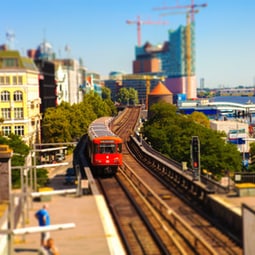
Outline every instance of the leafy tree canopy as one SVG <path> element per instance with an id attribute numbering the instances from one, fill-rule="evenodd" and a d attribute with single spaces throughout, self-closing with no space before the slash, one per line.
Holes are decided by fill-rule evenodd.
<path id="1" fill-rule="evenodd" d="M 24 141 L 22 141 L 21 137 L 14 134 L 10 134 L 8 137 L 0 136 L 0 144 L 8 145 L 10 149 L 14 150 L 13 151 L 13 155 L 11 159 L 11 166 L 24 166 L 25 162 L 25 158 L 28 156 L 30 149 L 26 144 Z M 11 172 L 12 178 L 12 186 L 15 187 L 19 187 L 20 185 L 20 171 L 18 170 L 14 170 Z"/>
<path id="2" fill-rule="evenodd" d="M 248 170 L 254 172 L 255 172 L 255 144 L 254 142 L 250 144 L 250 154 L 251 162 L 248 167 Z"/>
<path id="3" fill-rule="evenodd" d="M 193 113 L 188 116 L 192 119 L 191 120 L 197 123 L 202 125 L 207 128 L 210 128 L 210 122 L 207 116 L 204 114 L 200 112 L 194 111 Z"/>
<path id="4" fill-rule="evenodd" d="M 102 88 L 102 98 L 103 100 L 110 99 L 111 99 L 111 90 L 108 88 L 104 86 Z"/>
<path id="5" fill-rule="evenodd" d="M 172 158 L 179 162 L 187 161 L 190 167 L 190 145 L 192 136 L 198 136 L 200 141 L 201 170 L 206 169 L 212 172 L 215 176 L 220 175 L 227 170 L 230 171 L 240 171 L 241 167 L 241 159 L 240 154 L 235 145 L 227 143 L 223 138 L 224 134 L 221 132 L 217 132 L 208 128 L 208 124 L 203 115 L 197 113 L 190 116 L 179 114 L 176 113 L 176 107 L 170 104 L 164 102 L 160 102 L 151 106 L 150 111 L 151 118 L 145 123 L 142 130 L 143 134 L 151 143 L 152 147 L 171 158 Z"/>
<path id="6" fill-rule="evenodd" d="M 138 103 L 138 91 L 133 88 L 121 88 L 118 93 L 117 97 L 117 101 L 122 104 L 125 105 L 130 105 L 128 104 L 134 105 Z"/>
<path id="7" fill-rule="evenodd" d="M 81 103 L 71 105 L 65 102 L 61 103 L 58 107 L 54 108 L 48 108 L 45 113 L 42 123 L 43 137 L 43 142 L 56 143 L 75 141 L 81 137 L 85 134 L 90 123 L 97 118 L 104 116 L 112 116 L 116 114 L 116 108 L 113 103 L 108 97 L 104 100 L 95 92 L 91 91 L 85 95 Z"/>

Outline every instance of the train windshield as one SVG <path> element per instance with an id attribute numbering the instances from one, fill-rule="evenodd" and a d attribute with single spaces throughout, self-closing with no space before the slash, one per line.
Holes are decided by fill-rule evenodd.
<path id="1" fill-rule="evenodd" d="M 103 154 L 106 153 L 116 153 L 116 145 L 114 144 L 100 144 L 99 147 L 99 153 Z"/>

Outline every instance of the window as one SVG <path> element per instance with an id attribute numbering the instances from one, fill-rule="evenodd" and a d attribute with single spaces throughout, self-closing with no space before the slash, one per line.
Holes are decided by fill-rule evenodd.
<path id="1" fill-rule="evenodd" d="M 4 85 L 5 84 L 5 80 L 4 76 L 0 76 L 0 85 Z"/>
<path id="2" fill-rule="evenodd" d="M 8 91 L 5 91 L 1 92 L 1 101 L 4 102 L 9 102 L 10 100 L 10 93 Z"/>
<path id="3" fill-rule="evenodd" d="M 11 134 L 11 126 L 2 126 L 2 134 L 5 136 L 7 136 Z"/>
<path id="4" fill-rule="evenodd" d="M 22 76 L 18 76 L 18 83 L 19 85 L 23 85 L 23 77 Z"/>
<path id="5" fill-rule="evenodd" d="M 16 91 L 15 90 L 14 95 L 13 97 L 14 101 L 22 101 L 23 99 L 23 95 L 22 91 Z"/>
<path id="6" fill-rule="evenodd" d="M 14 108 L 14 119 L 23 119 L 23 108 Z"/>
<path id="7" fill-rule="evenodd" d="M 0 85 L 10 85 L 10 76 L 1 76 L 0 79 Z"/>
<path id="8" fill-rule="evenodd" d="M 106 154 L 115 153 L 116 151 L 115 144 L 100 144 L 100 153 L 102 154 Z"/>
<path id="9" fill-rule="evenodd" d="M 98 152 L 99 147 L 98 144 L 94 144 L 94 142 L 92 146 L 93 150 L 92 148 L 92 153 L 97 154 L 95 153 L 99 153 Z"/>
<path id="10" fill-rule="evenodd" d="M 4 120 L 10 120 L 11 118 L 11 109 L 9 108 L 2 108 L 1 111 L 1 115 Z"/>
<path id="11" fill-rule="evenodd" d="M 24 126 L 20 125 L 22 126 L 15 126 L 14 128 L 14 132 L 16 135 L 23 136 L 24 134 Z"/>
<path id="12" fill-rule="evenodd" d="M 11 77 L 7 76 L 5 78 L 5 83 L 6 85 L 10 85 L 10 78 Z"/>
<path id="13" fill-rule="evenodd" d="M 13 76 L 13 85 L 17 85 L 17 77 L 15 76 Z"/>
<path id="14" fill-rule="evenodd" d="M 122 144 L 121 143 L 117 145 L 117 149 L 118 153 L 121 153 L 122 151 Z"/>
<path id="15" fill-rule="evenodd" d="M 18 67 L 18 59 L 16 58 L 4 58 L 2 59 L 1 60 L 3 69 L 5 67 Z"/>

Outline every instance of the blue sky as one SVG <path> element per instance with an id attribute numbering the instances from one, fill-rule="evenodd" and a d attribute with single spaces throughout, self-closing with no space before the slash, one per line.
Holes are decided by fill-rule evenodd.
<path id="1" fill-rule="evenodd" d="M 148 41 L 153 44 L 162 43 L 168 39 L 168 29 L 175 30 L 180 25 L 186 25 L 185 14 L 163 16 L 159 15 L 168 11 L 155 11 L 154 7 L 182 5 L 190 5 L 192 0 L 68 0 L 10 0 L 1 2 L 0 31 L 0 44 L 7 43 L 6 32 L 13 32 L 16 38 L 10 45 L 13 49 L 17 49 L 25 56 L 27 49 L 36 48 L 45 39 L 52 45 L 57 57 L 66 57 L 81 58 L 88 71 L 95 71 L 106 77 L 112 71 L 123 71 L 127 73 L 132 73 L 132 62 L 135 57 L 134 49 L 137 42 L 137 25 L 127 25 L 125 20 L 136 20 L 139 15 L 141 20 L 166 21 L 168 25 L 142 25 L 141 32 L 142 44 Z M 196 73 L 199 87 L 199 78 L 205 78 L 205 87 L 214 88 L 221 86 L 228 87 L 241 85 L 250 86 L 255 86 L 255 0 L 193 0 L 197 4 L 208 3 L 207 8 L 199 8 L 200 12 L 195 15 L 196 29 Z M 64 50 L 67 44 L 72 49 L 69 53 Z"/>

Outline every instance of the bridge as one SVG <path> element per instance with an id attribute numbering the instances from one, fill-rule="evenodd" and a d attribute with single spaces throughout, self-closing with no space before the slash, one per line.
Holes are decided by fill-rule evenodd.
<path id="1" fill-rule="evenodd" d="M 254 113 L 255 111 L 255 104 L 249 103 L 243 104 L 228 102 L 208 102 L 207 106 L 211 106 L 215 107 L 220 111 L 228 110 L 239 111 L 245 111 L 247 113 Z"/>
<path id="2" fill-rule="evenodd" d="M 208 100 L 198 100 L 194 101 L 185 101 L 180 103 L 178 107 L 180 111 L 184 112 L 185 114 L 189 114 L 195 111 L 202 112 L 206 114 L 207 115 L 220 115 L 220 114 L 224 115 L 224 113 L 235 114 L 237 118 L 238 117 L 245 116 L 250 116 L 255 113 L 255 104 L 251 103 L 242 104 L 238 103 L 228 102 L 211 102 Z"/>

